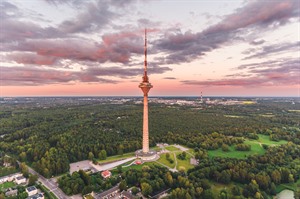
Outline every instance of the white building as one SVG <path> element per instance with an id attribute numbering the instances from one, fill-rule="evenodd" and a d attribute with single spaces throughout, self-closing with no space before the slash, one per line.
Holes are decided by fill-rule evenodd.
<path id="1" fill-rule="evenodd" d="M 15 180 L 16 184 L 21 185 L 19 184 L 26 183 L 26 178 L 22 176 L 18 176 L 20 177 L 16 177 Z"/>
<path id="2" fill-rule="evenodd" d="M 11 175 L 4 176 L 0 178 L 0 184 L 7 182 L 10 182 L 16 179 L 18 177 L 23 175 L 20 173 L 15 173 L 13 174 L 9 174 Z"/>
<path id="3" fill-rule="evenodd" d="M 42 193 L 38 193 L 38 194 L 33 195 L 27 198 L 28 199 L 44 199 L 44 195 Z"/>
<path id="4" fill-rule="evenodd" d="M 38 191 L 36 187 L 34 186 L 30 186 L 32 187 L 28 187 L 27 186 L 26 191 L 28 194 L 28 196 L 32 196 L 36 194 L 37 194 Z"/>

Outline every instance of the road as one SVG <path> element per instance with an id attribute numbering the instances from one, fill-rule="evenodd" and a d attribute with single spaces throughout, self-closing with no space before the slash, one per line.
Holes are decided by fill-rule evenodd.
<path id="1" fill-rule="evenodd" d="M 27 166 L 28 168 L 29 173 L 34 174 L 32 175 L 36 175 L 38 176 L 38 180 L 46 187 L 52 192 L 53 192 L 56 197 L 60 199 L 66 199 L 70 198 L 70 197 L 64 194 L 58 186 L 58 184 L 52 179 L 48 179 L 44 177 L 31 168 Z"/>
<path id="2" fill-rule="evenodd" d="M 127 158 L 123 160 L 116 161 L 114 162 L 101 165 L 93 165 L 95 164 L 91 165 L 98 171 L 108 170 L 118 166 L 127 162 L 134 160 L 137 157 L 129 157 L 131 158 Z"/>

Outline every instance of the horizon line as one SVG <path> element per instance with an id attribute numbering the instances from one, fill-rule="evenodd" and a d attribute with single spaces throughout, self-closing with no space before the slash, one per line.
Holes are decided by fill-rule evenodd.
<path id="1" fill-rule="evenodd" d="M 0 98 L 27 98 L 31 97 L 32 98 L 37 97 L 35 98 L 42 97 L 79 97 L 77 98 L 82 97 L 142 97 L 144 96 L 136 95 L 102 95 L 104 96 L 96 95 L 39 95 L 33 95 L 31 96 L 0 96 Z M 248 96 L 230 95 L 202 95 L 202 99 L 204 97 L 237 97 L 256 98 L 300 98 L 300 96 L 261 96 L 257 95 Z M 160 97 L 201 97 L 201 95 L 158 95 L 154 96 L 148 96 L 149 98 Z"/>

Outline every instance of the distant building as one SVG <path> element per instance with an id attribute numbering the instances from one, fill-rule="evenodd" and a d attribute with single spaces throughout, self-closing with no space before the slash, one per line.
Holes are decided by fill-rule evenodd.
<path id="1" fill-rule="evenodd" d="M 26 183 L 26 178 L 22 176 L 17 177 L 15 178 L 15 182 L 19 185 L 23 183 Z"/>
<path id="2" fill-rule="evenodd" d="M 44 199 L 44 195 L 42 193 L 38 193 L 38 194 L 33 195 L 27 198 L 28 199 Z"/>
<path id="3" fill-rule="evenodd" d="M 132 199 L 137 198 L 129 192 L 127 191 L 122 191 L 121 194 L 121 198 L 124 199 Z"/>
<path id="4" fill-rule="evenodd" d="M 95 193 L 93 191 L 91 195 L 96 199 L 105 199 L 113 197 L 119 192 L 119 188 L 118 185 L 108 190 L 101 193 Z"/>
<path id="5" fill-rule="evenodd" d="M 1 177 L 0 180 L 0 184 L 4 183 L 8 181 L 8 176 L 3 176 L 5 177 Z"/>
<path id="6" fill-rule="evenodd" d="M 10 167 L 11 165 L 11 163 L 9 162 L 4 162 L 3 165 L 5 167 Z"/>
<path id="7" fill-rule="evenodd" d="M 106 170 L 101 173 L 101 174 L 104 179 L 106 179 L 110 177 L 111 177 L 111 172 L 108 170 Z"/>
<path id="8" fill-rule="evenodd" d="M 16 179 L 18 177 L 23 175 L 20 173 L 15 173 L 13 174 L 9 174 L 11 175 L 4 176 L 0 178 L 0 184 L 7 182 L 10 182 Z"/>
<path id="9" fill-rule="evenodd" d="M 13 190 L 14 189 L 8 189 L 10 190 L 6 192 L 5 195 L 5 196 L 9 197 L 13 196 L 17 196 L 18 194 L 18 190 L 17 189 Z"/>
<path id="10" fill-rule="evenodd" d="M 25 189 L 28 194 L 28 196 L 32 196 L 38 193 L 36 192 L 38 191 L 36 187 L 34 186 L 30 186 L 32 187 L 28 187 Z"/>

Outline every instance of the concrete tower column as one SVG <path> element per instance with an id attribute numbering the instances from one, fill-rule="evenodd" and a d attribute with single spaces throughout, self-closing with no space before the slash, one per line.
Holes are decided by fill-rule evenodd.
<path id="1" fill-rule="evenodd" d="M 144 102 L 143 119 L 143 153 L 148 153 L 149 151 L 149 136 L 148 119 L 148 95 L 144 95 Z"/>

